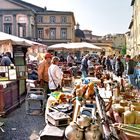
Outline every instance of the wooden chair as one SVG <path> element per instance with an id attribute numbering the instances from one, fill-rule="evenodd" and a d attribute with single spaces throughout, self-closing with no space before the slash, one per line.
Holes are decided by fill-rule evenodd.
<path id="1" fill-rule="evenodd" d="M 67 70 L 63 71 L 63 73 L 62 86 L 66 87 L 64 86 L 72 87 L 73 76 L 72 75 L 71 71 Z"/>

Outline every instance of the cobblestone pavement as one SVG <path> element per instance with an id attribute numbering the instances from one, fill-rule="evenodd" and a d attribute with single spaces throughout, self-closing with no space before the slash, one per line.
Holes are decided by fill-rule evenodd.
<path id="1" fill-rule="evenodd" d="M 0 140 L 39 140 L 39 135 L 40 133 L 44 128 L 46 124 L 45 123 L 45 115 L 28 115 L 26 114 L 25 105 L 25 101 L 21 106 L 10 113 L 4 118 L 0 117 L 0 122 L 4 122 L 4 126 L 2 126 L 5 132 L 2 132 L 0 129 Z M 73 89 L 68 87 L 63 89 L 63 92 L 69 92 Z"/>
<path id="2" fill-rule="evenodd" d="M 42 115 L 26 115 L 25 108 L 25 103 L 23 103 L 20 108 L 18 108 L 13 111 L 6 116 L 6 118 L 0 118 L 0 121 L 2 121 L 4 122 L 4 126 L 2 126 L 5 132 L 1 132 L 1 129 L 0 132 L 0 140 L 38 140 L 39 136 L 39 134 L 44 127 L 45 127 L 45 123 L 44 116 Z"/>

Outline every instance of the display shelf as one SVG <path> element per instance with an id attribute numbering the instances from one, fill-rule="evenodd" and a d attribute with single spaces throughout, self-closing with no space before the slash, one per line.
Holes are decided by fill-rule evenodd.
<path id="1" fill-rule="evenodd" d="M 16 81 L 4 81 L 0 82 L 0 115 L 4 116 L 9 112 L 16 107 L 20 105 L 20 98 L 18 86 L 18 80 L 14 80 Z"/>

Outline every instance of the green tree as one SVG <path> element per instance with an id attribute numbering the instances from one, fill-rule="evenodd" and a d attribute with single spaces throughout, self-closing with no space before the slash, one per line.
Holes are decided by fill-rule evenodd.
<path id="1" fill-rule="evenodd" d="M 122 46 L 121 53 L 120 51 L 121 55 L 125 55 L 126 53 L 126 46 Z"/>

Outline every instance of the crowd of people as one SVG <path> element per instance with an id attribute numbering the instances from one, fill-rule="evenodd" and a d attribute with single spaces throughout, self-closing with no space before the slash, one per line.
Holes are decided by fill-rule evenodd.
<path id="1" fill-rule="evenodd" d="M 140 55 L 138 55 L 132 58 L 131 57 L 130 55 L 120 56 L 122 55 L 115 56 L 117 55 L 103 56 L 97 56 L 96 58 L 92 58 L 90 54 L 87 54 L 82 58 L 81 63 L 80 69 L 82 73 L 82 79 L 84 79 L 88 76 L 88 72 L 90 68 L 94 68 L 92 69 L 98 68 L 102 68 L 102 70 L 109 71 L 115 74 L 116 76 L 121 77 L 127 77 L 128 79 L 128 83 L 140 89 Z M 95 74 L 94 76 L 96 76 Z"/>
<path id="2" fill-rule="evenodd" d="M 97 55 L 96 57 L 92 57 L 90 54 L 86 54 L 85 56 L 84 54 L 79 65 L 79 70 L 76 71 L 76 72 L 80 71 L 81 73 L 81 78 L 84 79 L 88 76 L 89 69 L 94 71 L 96 68 L 100 68 L 104 71 L 109 71 L 115 74 L 116 76 L 121 77 L 127 77 L 128 79 L 129 84 L 135 86 L 140 89 L 140 55 L 136 56 L 133 58 L 132 59 L 130 55 L 122 56 L 120 55 L 116 56 L 117 55 L 104 56 L 100 55 L 102 56 Z M 53 56 L 49 53 L 47 53 L 43 62 L 41 62 L 38 66 L 38 79 L 40 82 L 40 86 L 47 85 L 43 87 L 46 89 L 47 93 L 48 92 L 56 90 L 61 85 L 63 77 L 63 72 L 61 68 L 59 67 L 59 63 L 61 60 L 61 58 L 57 56 Z M 71 53 L 69 53 L 67 57 L 66 62 L 67 67 L 72 68 L 75 62 L 74 59 L 75 56 Z M 94 76 L 96 77 L 96 73 Z M 75 72 L 73 73 L 76 74 Z"/>
<path id="3" fill-rule="evenodd" d="M 140 55 L 138 55 L 132 58 L 131 57 L 130 55 L 123 56 L 119 55 L 118 56 L 114 55 L 116 54 L 107 56 L 97 55 L 94 57 L 90 54 L 86 54 L 82 56 L 80 64 L 77 64 L 79 69 L 73 72 L 73 76 L 77 74 L 79 70 L 81 73 L 81 78 L 84 79 L 88 76 L 90 70 L 95 70 L 96 68 L 100 68 L 104 71 L 109 71 L 113 72 L 116 76 L 120 77 L 127 76 L 129 84 L 130 84 L 140 89 Z M 56 56 L 54 54 L 54 56 L 50 53 L 46 53 L 45 55 L 45 59 L 33 67 L 28 68 L 28 79 L 34 80 L 38 80 L 40 84 L 40 86 L 44 88 L 48 94 L 49 93 L 55 90 L 60 87 L 62 82 L 63 76 L 63 72 L 62 68 L 59 67 L 60 62 L 63 60 L 62 57 Z M 9 52 L 6 53 L 0 56 L 0 65 L 3 66 L 9 66 L 14 63 L 13 62 L 13 61 L 10 54 L 9 56 Z M 68 53 L 65 63 L 66 63 L 67 67 L 72 68 L 76 63 L 77 58 L 72 53 Z M 96 74 L 93 75 L 96 77 Z"/>
<path id="4" fill-rule="evenodd" d="M 135 86 L 139 91 L 140 89 L 140 55 L 138 55 L 132 58 L 131 57 L 130 55 L 123 56 L 119 55 L 118 56 L 114 55 L 107 56 L 97 55 L 93 57 L 91 54 L 86 54 L 82 56 L 80 64 L 77 64 L 79 69 L 73 72 L 73 76 L 79 72 L 80 71 L 81 73 L 80 78 L 82 79 L 83 83 L 89 75 L 89 71 L 93 71 L 94 77 L 101 78 L 100 73 L 100 71 L 105 72 L 110 72 L 119 77 L 127 77 L 128 81 L 129 84 Z M 46 53 L 44 57 L 44 60 L 39 63 L 32 63 L 32 66 L 28 68 L 28 79 L 38 81 L 38 85 L 39 87 L 44 89 L 46 94 L 45 95 L 45 100 L 48 98 L 50 93 L 56 91 L 60 91 L 63 85 L 62 86 L 64 76 L 64 72 L 62 66 L 63 65 L 60 65 L 61 58 L 50 53 Z M 65 69 L 68 68 L 68 69 L 72 68 L 75 62 L 75 56 L 71 53 L 70 52 L 67 56 L 66 63 L 64 67 Z M 1 66 L 9 66 L 13 63 L 8 54 L 7 53 L 0 57 L 0 62 Z M 40 105 L 43 105 L 42 101 Z"/>

